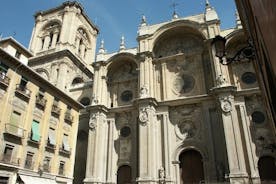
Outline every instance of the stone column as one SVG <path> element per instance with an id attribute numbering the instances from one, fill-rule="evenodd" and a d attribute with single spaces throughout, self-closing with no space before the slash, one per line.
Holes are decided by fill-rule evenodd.
<path id="1" fill-rule="evenodd" d="M 59 32 L 54 32 L 51 45 L 51 48 L 54 48 L 56 46 L 57 40 L 57 39 Z"/>
<path id="2" fill-rule="evenodd" d="M 86 177 L 84 181 L 85 184 L 95 184 L 106 183 L 107 169 L 107 163 L 108 157 L 107 153 L 108 147 L 108 126 L 106 118 L 107 109 L 105 107 L 99 106 L 92 106 L 90 110 L 89 130 L 89 134 L 87 158 L 86 173 Z"/>
<path id="3" fill-rule="evenodd" d="M 152 53 L 150 52 L 145 52 L 140 54 L 141 61 L 140 62 L 140 88 L 146 89 L 147 93 L 148 96 L 153 97 L 154 92 L 153 79 L 153 68 L 152 57 Z"/>
<path id="4" fill-rule="evenodd" d="M 62 90 L 65 90 L 65 88 L 67 80 L 67 64 L 64 62 L 62 62 L 61 64 L 60 62 L 59 69 L 57 84 L 57 87 Z"/>
<path id="5" fill-rule="evenodd" d="M 95 62 L 93 66 L 94 66 L 94 75 L 92 96 L 92 103 L 90 104 L 95 105 L 97 105 L 99 102 L 100 90 L 99 92 L 100 87 L 99 89 L 100 77 L 100 69 L 101 65 L 100 62 Z"/>
<path id="6" fill-rule="evenodd" d="M 43 48 L 43 50 L 47 50 L 49 47 L 50 41 L 50 37 L 51 36 L 47 35 L 45 37 Z"/>
<path id="7" fill-rule="evenodd" d="M 75 45 L 76 53 L 80 53 L 78 52 L 79 50 L 80 42 L 80 38 L 78 36 L 75 41 Z"/>
<path id="8" fill-rule="evenodd" d="M 211 56 L 211 61 L 214 77 L 214 84 L 217 86 L 225 86 L 230 85 L 230 79 L 229 74 L 228 67 L 227 65 L 223 65 L 219 62 L 219 58 L 215 56 L 215 49 L 213 45 L 210 46 L 210 50 L 209 52 Z"/>
<path id="9" fill-rule="evenodd" d="M 167 66 L 166 62 L 163 62 L 161 65 L 162 69 L 162 73 L 161 71 L 162 77 L 161 76 L 162 84 L 163 98 L 165 101 L 168 97 L 167 88 L 167 84 L 166 80 L 167 78 L 166 76 L 167 72 L 166 74 L 167 70 Z"/>
<path id="10" fill-rule="evenodd" d="M 237 113 L 234 107 L 234 97 L 232 94 L 236 89 L 235 87 L 231 86 L 224 87 L 214 88 L 213 91 L 217 96 L 221 110 L 221 113 L 225 136 L 227 152 L 229 168 L 230 173 L 229 174 L 230 182 L 233 183 L 247 184 L 249 182 L 248 177 L 247 170 L 246 172 L 245 154 L 243 149 L 245 145 L 243 145 L 241 134 L 241 129 L 237 115 Z"/>
<path id="11" fill-rule="evenodd" d="M 158 181 L 158 168 L 159 170 L 157 163 L 156 152 L 157 152 L 155 144 L 157 143 L 157 138 L 155 134 L 154 124 L 157 122 L 156 111 L 155 113 L 156 101 L 152 98 L 147 98 L 145 99 L 141 99 L 138 101 L 139 105 L 139 120 L 138 131 L 139 129 L 138 138 L 138 149 L 139 147 L 138 153 L 139 167 L 138 169 L 139 173 L 138 177 L 136 181 L 138 183 L 148 184 L 157 183 Z"/>

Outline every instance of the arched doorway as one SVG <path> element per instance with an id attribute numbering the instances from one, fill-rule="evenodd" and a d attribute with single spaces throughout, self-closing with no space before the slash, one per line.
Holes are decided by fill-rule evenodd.
<path id="1" fill-rule="evenodd" d="M 131 184 L 132 182 L 131 183 L 132 178 L 131 171 L 131 167 L 127 165 L 122 165 L 124 166 L 120 166 L 117 173 L 117 184 Z"/>
<path id="2" fill-rule="evenodd" d="M 204 180 L 204 174 L 202 158 L 201 154 L 197 151 L 193 150 L 189 150 L 181 153 L 179 157 L 180 165 L 180 170 L 181 184 L 191 184 L 195 183 L 197 184 Z"/>
<path id="3" fill-rule="evenodd" d="M 260 158 L 258 162 L 258 167 L 260 178 L 263 184 L 264 183 L 274 181 L 275 183 L 276 179 L 276 159 L 271 156 L 264 156 Z"/>

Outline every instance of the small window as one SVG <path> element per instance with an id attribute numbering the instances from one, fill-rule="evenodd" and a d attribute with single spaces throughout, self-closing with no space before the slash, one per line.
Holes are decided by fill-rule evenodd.
<path id="1" fill-rule="evenodd" d="M 130 127 L 126 126 L 125 125 L 122 129 L 121 127 L 120 134 L 122 137 L 127 137 L 131 134 L 131 130 Z"/>
<path id="2" fill-rule="evenodd" d="M 21 88 L 25 88 L 28 82 L 28 80 L 24 77 L 22 77 L 20 82 L 20 86 Z"/>
<path id="3" fill-rule="evenodd" d="M 11 161 L 13 149 L 15 147 L 11 145 L 6 145 L 5 149 L 4 150 L 3 161 L 9 163 Z"/>
<path id="4" fill-rule="evenodd" d="M 132 101 L 133 95 L 132 91 L 128 90 L 124 91 L 121 95 L 121 100 L 124 102 L 129 102 L 131 99 Z"/>
<path id="5" fill-rule="evenodd" d="M 30 169 L 32 169 L 33 163 L 33 157 L 34 153 L 28 152 L 26 156 L 25 164 L 25 168 Z"/>
<path id="6" fill-rule="evenodd" d="M 65 166 L 65 162 L 63 161 L 61 161 L 59 165 L 59 175 L 64 175 Z"/>
<path id="7" fill-rule="evenodd" d="M 80 102 L 82 105 L 86 106 L 90 105 L 90 99 L 87 97 L 85 97 L 81 99 Z"/>
<path id="8" fill-rule="evenodd" d="M 77 77 L 72 81 L 72 85 L 74 85 L 79 84 L 84 82 L 82 78 L 81 77 Z"/>
<path id="9" fill-rule="evenodd" d="M 40 129 L 39 122 L 34 120 L 33 120 L 32 124 L 31 135 L 31 140 L 37 142 L 41 141 L 40 140 Z"/>
<path id="10" fill-rule="evenodd" d="M 62 149 L 68 152 L 70 152 L 70 148 L 68 136 L 69 135 L 65 134 L 64 133 L 62 145 Z"/>
<path id="11" fill-rule="evenodd" d="M 48 138 L 48 144 L 51 146 L 55 146 L 56 144 L 55 133 L 55 129 L 51 128 L 49 129 Z"/>
<path id="12" fill-rule="evenodd" d="M 0 73 L 6 74 L 9 68 L 8 66 L 1 62 L 0 63 Z"/>
<path id="13" fill-rule="evenodd" d="M 254 73 L 250 72 L 245 72 L 242 76 L 241 78 L 244 83 L 249 84 L 254 84 L 255 83 L 257 79 L 256 80 L 256 75 Z"/>
<path id="14" fill-rule="evenodd" d="M 44 171 L 49 172 L 50 170 L 50 164 L 51 158 L 49 157 L 45 157 L 45 158 L 43 162 L 43 169 Z"/>
<path id="15" fill-rule="evenodd" d="M 16 58 L 20 59 L 21 53 L 18 51 L 16 51 L 15 56 Z"/>
<path id="16" fill-rule="evenodd" d="M 261 124 L 265 122 L 265 117 L 264 113 L 263 113 L 259 111 L 256 111 L 252 113 L 251 118 L 252 116 L 252 121 L 257 124 Z"/>

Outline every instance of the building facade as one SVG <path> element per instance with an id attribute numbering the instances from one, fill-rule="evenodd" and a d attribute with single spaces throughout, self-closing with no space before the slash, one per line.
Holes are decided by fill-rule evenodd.
<path id="1" fill-rule="evenodd" d="M 0 41 L 0 64 L 1 68 L 0 83 L 0 130 L 1 134 L 0 149 L 1 154 L 0 159 L 0 183 L 6 184 L 25 183 L 35 183 L 39 184 L 48 183 L 72 183 L 75 158 L 75 154 L 79 116 L 79 111 L 83 106 L 52 85 L 37 73 L 26 65 L 29 57 L 33 55 L 12 38 L 8 38 Z"/>
<path id="2" fill-rule="evenodd" d="M 66 2 L 55 8 L 37 13 L 35 17 L 35 24 L 30 44 L 30 52 L 34 55 L 29 58 L 29 65 L 40 80 L 51 82 L 51 90 L 45 90 L 48 107 L 46 123 L 51 124 L 51 104 L 56 94 L 50 91 L 63 91 L 64 96 L 59 104 L 61 112 L 58 125 L 65 123 L 63 114 L 68 106 L 75 110 L 72 113 L 76 122 L 72 124 L 72 149 L 76 144 L 76 149 L 71 152 L 68 160 L 64 160 L 56 149 L 52 154 L 55 164 L 50 173 L 52 177 L 61 182 L 61 177 L 58 173 L 58 161 L 64 161 L 68 168 L 63 182 L 70 183 L 73 177 L 76 184 L 109 183 L 177 183 L 259 183 L 263 180 L 268 181 L 275 180 L 275 138 L 272 119 L 266 112 L 253 65 L 254 60 L 243 60 L 228 66 L 220 64 L 212 44 L 213 37 L 220 35 L 227 39 L 226 47 L 228 55 L 233 55 L 247 43 L 238 14 L 236 27 L 221 31 L 219 18 L 214 8 L 206 1 L 205 13 L 181 18 L 175 13 L 170 21 L 149 25 L 144 15 L 138 29 L 137 48 L 126 48 L 123 36 L 118 52 L 107 53 L 102 40 L 98 53 L 95 52 L 98 29 L 88 18 L 80 4 L 76 2 Z M 46 157 L 47 149 L 44 153 L 46 143 L 42 141 L 39 149 Z M 45 126 L 41 133 L 47 137 L 49 126 Z M 63 133 L 58 134 L 57 145 L 61 145 Z M 31 114 L 28 122 L 39 121 Z M 33 99 L 32 108 L 35 108 L 35 95 L 32 91 Z M 78 101 L 86 107 L 77 113 L 80 108 Z M 38 169 L 39 158 L 34 166 Z M 22 150 L 29 148 L 23 146 Z"/>

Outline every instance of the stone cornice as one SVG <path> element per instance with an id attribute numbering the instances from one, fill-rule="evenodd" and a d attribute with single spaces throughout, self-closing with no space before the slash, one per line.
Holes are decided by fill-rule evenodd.
<path id="1" fill-rule="evenodd" d="M 237 87 L 235 86 L 230 85 L 228 86 L 215 87 L 211 89 L 210 90 L 210 94 L 218 95 L 221 94 L 229 93 L 233 93 L 237 91 Z"/>
<path id="2" fill-rule="evenodd" d="M 73 99 L 65 93 L 50 83 L 29 67 L 20 62 L 17 58 L 13 57 L 0 48 L 0 54 L 1 62 L 5 63 L 10 68 L 20 75 L 24 76 L 25 77 L 31 82 L 39 87 L 43 88 L 46 92 L 59 99 L 66 104 L 77 110 L 84 108 L 84 106 L 78 102 Z"/>
<path id="3" fill-rule="evenodd" d="M 92 112 L 102 112 L 106 114 L 108 112 L 109 112 L 110 109 L 103 105 L 90 105 L 92 106 L 87 106 L 86 109 L 87 111 Z"/>
<path id="4" fill-rule="evenodd" d="M 36 56 L 32 58 L 29 59 L 29 66 L 33 66 L 37 65 L 37 64 L 45 61 L 46 60 L 51 62 L 51 58 L 52 60 L 52 61 L 57 58 L 65 57 L 66 56 L 70 58 L 74 64 L 84 72 L 87 76 L 91 78 L 93 77 L 93 73 L 84 65 L 84 63 L 79 60 L 70 50 L 67 49 L 59 51 L 53 53 L 41 56 Z"/>
<path id="5" fill-rule="evenodd" d="M 157 100 L 156 99 L 151 97 L 146 97 L 148 98 L 139 98 L 134 100 L 134 104 L 136 105 L 136 103 L 139 107 L 139 105 L 148 104 L 152 105 L 156 107 L 158 104 Z"/>
<path id="6" fill-rule="evenodd" d="M 94 28 L 97 32 L 98 33 L 99 33 L 99 29 L 96 25 L 95 26 L 92 22 L 89 17 L 85 14 L 83 6 L 78 2 L 77 1 L 69 2 L 71 1 L 67 1 L 61 4 L 61 5 L 54 8 L 49 9 L 44 11 L 39 11 L 35 13 L 34 17 L 36 18 L 40 15 L 44 15 L 52 13 L 56 11 L 59 11 L 65 9 L 66 6 L 75 6 L 75 7 L 80 9 L 83 16 L 93 29 Z"/>

